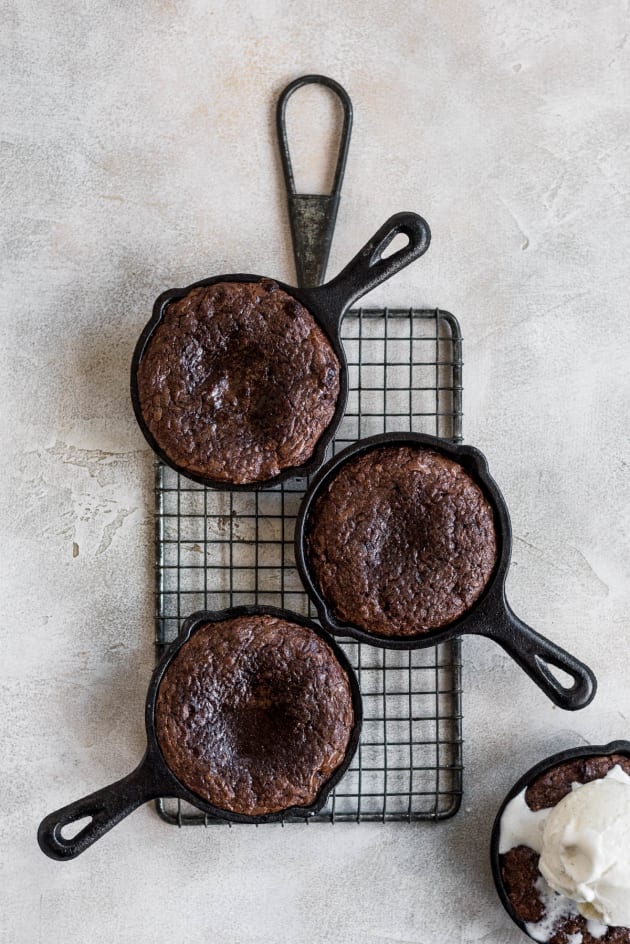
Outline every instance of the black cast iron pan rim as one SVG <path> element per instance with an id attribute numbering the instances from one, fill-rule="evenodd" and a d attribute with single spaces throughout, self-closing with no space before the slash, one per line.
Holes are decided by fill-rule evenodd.
<path id="1" fill-rule="evenodd" d="M 288 610 L 266 605 L 243 605 L 218 611 L 204 610 L 193 613 L 183 623 L 179 634 L 163 655 L 153 672 L 148 688 L 145 706 L 146 752 L 140 764 L 128 776 L 50 814 L 39 824 L 38 839 L 41 849 L 52 858 L 62 860 L 74 858 L 99 839 L 123 818 L 139 806 L 159 797 L 172 797 L 186 801 L 207 815 L 232 823 L 263 824 L 283 821 L 292 816 L 307 818 L 320 811 L 327 801 L 330 793 L 344 775 L 351 763 L 360 739 L 363 715 L 362 700 L 356 675 L 345 653 L 325 629 L 306 617 Z M 309 628 L 329 646 L 348 679 L 354 715 L 354 722 L 344 759 L 329 778 L 322 784 L 315 800 L 310 805 L 292 806 L 277 812 L 257 815 L 240 814 L 214 806 L 193 793 L 172 773 L 161 751 L 155 729 L 155 707 L 159 686 L 166 670 L 181 649 L 197 631 L 211 623 L 219 623 L 240 616 L 268 615 Z M 106 822 L 92 829 L 92 821 L 70 840 L 64 839 L 60 832 L 64 827 L 87 816 L 97 817 L 104 811 L 110 794 L 115 805 L 116 797 L 122 794 L 125 808 L 119 816 L 105 814 Z"/>
<path id="2" fill-rule="evenodd" d="M 489 472 L 486 457 L 473 446 L 452 443 L 435 436 L 410 432 L 391 432 L 370 437 L 352 444 L 330 460 L 318 473 L 302 500 L 296 523 L 295 536 L 295 554 L 298 571 L 305 587 L 316 608 L 322 625 L 335 635 L 351 636 L 366 644 L 383 648 L 400 649 L 426 648 L 466 634 L 482 635 L 494 640 L 514 659 L 555 704 L 566 710 L 577 710 L 587 706 L 596 695 L 597 681 L 592 671 L 576 658 L 528 626 L 514 614 L 506 598 L 505 585 L 511 557 L 511 524 L 506 503 L 497 485 Z M 409 445 L 438 452 L 460 464 L 481 487 L 493 510 L 499 557 L 488 583 L 475 603 L 457 619 L 447 625 L 413 637 L 389 636 L 367 632 L 354 624 L 337 619 L 333 608 L 324 597 L 311 573 L 306 547 L 310 512 L 316 499 L 338 472 L 342 465 L 359 455 L 392 445 Z M 567 687 L 551 672 L 551 666 L 566 672 L 574 683 Z"/>
<path id="3" fill-rule="evenodd" d="M 326 451 L 343 417 L 348 397 L 348 366 L 340 335 L 343 318 L 353 302 L 424 254 L 430 245 L 431 235 L 427 222 L 416 213 L 403 212 L 392 215 L 337 276 L 323 285 L 309 288 L 294 287 L 269 276 L 239 273 L 223 274 L 202 279 L 183 288 L 171 288 L 156 298 L 151 316 L 141 333 L 132 358 L 130 382 L 131 399 L 137 422 L 147 442 L 164 463 L 186 478 L 216 490 L 229 491 L 256 491 L 272 487 L 290 479 L 310 475 L 323 464 Z M 319 438 L 309 459 L 301 465 L 287 467 L 274 477 L 257 482 L 238 484 L 192 472 L 171 460 L 158 444 L 147 426 L 141 409 L 138 385 L 138 370 L 149 341 L 162 319 L 169 304 L 182 298 L 194 289 L 224 282 L 256 282 L 272 281 L 309 311 L 331 345 L 339 361 L 340 388 L 333 417 Z M 383 259 L 383 253 L 398 234 L 407 235 L 409 243 Z"/>
<path id="4" fill-rule="evenodd" d="M 501 821 L 508 803 L 540 776 L 565 763 L 582 758 L 593 758 L 615 754 L 622 754 L 630 758 L 630 741 L 619 739 L 603 745 L 582 745 L 576 748 L 566 749 L 556 753 L 539 762 L 524 774 L 510 789 L 502 802 L 493 824 L 490 845 L 490 859 L 494 883 L 499 897 L 507 913 L 517 926 L 527 935 L 526 924 L 517 914 L 507 893 L 501 872 L 501 858 L 499 852 Z"/>

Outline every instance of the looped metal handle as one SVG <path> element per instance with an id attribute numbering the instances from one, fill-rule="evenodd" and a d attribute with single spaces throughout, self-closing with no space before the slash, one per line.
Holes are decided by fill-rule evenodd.
<path id="1" fill-rule="evenodd" d="M 288 100 L 296 90 L 310 84 L 317 84 L 325 86 L 332 90 L 340 100 L 343 107 L 344 117 L 337 162 L 331 196 L 339 196 L 343 180 L 349 147 L 353 117 L 353 110 L 350 98 L 345 89 L 336 81 L 326 76 L 313 74 L 300 77 L 289 84 L 280 95 L 277 106 L 277 127 L 280 153 L 288 195 L 296 195 L 295 181 L 288 143 L 286 124 L 286 108 Z"/>
<path id="2" fill-rule="evenodd" d="M 305 75 L 291 82 L 280 95 L 277 106 L 276 119 L 279 147 L 286 187 L 297 279 L 299 287 L 311 287 L 320 285 L 324 279 L 333 236 L 349 147 L 353 116 L 352 104 L 348 94 L 342 86 L 331 78 L 320 75 Z M 297 89 L 310 84 L 322 85 L 334 92 L 341 101 L 344 117 L 332 190 L 331 194 L 309 194 L 297 193 L 286 128 L 286 108 L 288 100 Z"/>

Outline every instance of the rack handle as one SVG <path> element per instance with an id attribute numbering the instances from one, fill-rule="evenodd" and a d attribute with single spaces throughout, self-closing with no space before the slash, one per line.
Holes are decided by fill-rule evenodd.
<path id="1" fill-rule="evenodd" d="M 288 195 L 295 195 L 296 191 L 294 175 L 289 148 L 286 124 L 286 108 L 289 98 L 299 89 L 310 84 L 318 84 L 327 87 L 335 93 L 340 100 L 344 111 L 344 118 L 331 196 L 339 196 L 343 181 L 350 141 L 353 118 L 353 107 L 347 91 L 336 81 L 326 76 L 315 74 L 310 74 L 298 78 L 291 82 L 283 91 L 278 99 L 276 117 L 280 153 L 287 191 Z"/>
<path id="2" fill-rule="evenodd" d="M 320 285 L 324 279 L 334 231 L 350 141 L 353 116 L 352 103 L 346 90 L 336 81 L 326 76 L 313 74 L 300 77 L 289 84 L 282 92 L 277 102 L 276 121 L 279 147 L 286 188 L 297 279 L 299 287 L 310 287 Z M 332 190 L 331 194 L 309 194 L 297 193 L 286 128 L 286 107 L 289 99 L 298 89 L 310 84 L 318 84 L 326 87 L 335 93 L 341 102 L 344 115 Z"/>

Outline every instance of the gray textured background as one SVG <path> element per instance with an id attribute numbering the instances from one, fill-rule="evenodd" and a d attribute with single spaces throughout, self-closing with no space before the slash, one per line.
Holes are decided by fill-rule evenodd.
<path id="1" fill-rule="evenodd" d="M 433 0 L 429 2 L 241 2 L 61 2 L 19 0 L 1 5 L 3 211 L 2 216 L 2 647 L 1 940 L 8 943 L 199 942 L 256 944 L 515 942 L 523 939 L 502 911 L 492 887 L 487 850 L 492 817 L 508 785 L 533 762 L 555 749 L 628 735 L 629 450 L 628 445 L 628 58 L 630 22 L 626 3 L 559 0 Z M 479 639 L 465 642 L 466 797 L 457 819 L 433 826 L 363 826 L 175 831 L 144 807 L 74 863 L 58 864 L 43 858 L 34 841 L 37 824 L 44 813 L 127 772 L 142 752 L 142 706 L 152 663 L 152 459 L 135 425 L 127 393 L 128 364 L 135 339 L 159 291 L 216 272 L 238 270 L 293 276 L 272 122 L 272 102 L 287 80 L 307 71 L 327 72 L 345 84 L 355 103 L 356 121 L 330 271 L 337 269 L 392 211 L 419 209 L 433 227 L 433 245 L 426 258 L 371 295 L 370 303 L 442 305 L 459 315 L 465 336 L 465 435 L 484 450 L 511 507 L 516 537 L 509 593 L 516 612 L 596 668 L 601 690 L 593 706 L 574 716 L 556 710 L 498 649 Z M 318 176 L 317 159 L 308 152 L 327 110 L 314 100 L 315 129 L 296 127 L 307 175 Z"/>

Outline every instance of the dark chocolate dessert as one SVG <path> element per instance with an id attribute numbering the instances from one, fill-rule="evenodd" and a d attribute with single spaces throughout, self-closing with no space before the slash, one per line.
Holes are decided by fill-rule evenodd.
<path id="1" fill-rule="evenodd" d="M 214 806 L 237 814 L 259 815 L 314 803 L 321 789 L 344 760 L 355 721 L 348 676 L 328 644 L 311 629 L 268 615 L 253 615 L 207 624 L 195 632 L 169 665 L 159 687 L 156 704 L 156 732 L 160 748 L 171 771 L 192 792 Z"/>
<path id="2" fill-rule="evenodd" d="M 609 926 L 594 922 L 578 912 L 576 905 L 569 914 L 562 904 L 565 900 L 546 885 L 539 870 L 540 854 L 529 846 L 521 843 L 510 848 L 499 856 L 501 876 L 505 892 L 517 916 L 528 925 L 528 933 L 536 940 L 547 941 L 554 944 L 630 944 L 630 928 Z M 527 808 L 533 813 L 552 808 L 573 791 L 573 784 L 583 784 L 602 779 L 617 765 L 630 777 L 630 757 L 618 754 L 582 757 L 560 764 L 539 776 L 525 789 L 524 800 Z"/>
<path id="3" fill-rule="evenodd" d="M 192 289 L 184 297 L 168 305 L 141 358 L 137 378 L 140 409 L 148 429 L 168 460 L 184 471 L 225 483 L 246 484 L 269 480 L 287 468 L 305 464 L 333 417 L 339 392 L 339 363 L 330 343 L 308 310 L 271 280 L 256 282 L 222 282 Z"/>
<path id="4" fill-rule="evenodd" d="M 498 555 L 492 508 L 480 488 L 461 465 L 432 450 L 410 446 L 381 446 L 344 463 L 330 484 L 316 500 L 307 525 L 307 556 L 314 579 L 338 618 L 373 633 L 388 636 L 414 636 L 449 624 L 473 606 L 490 578 Z"/>

